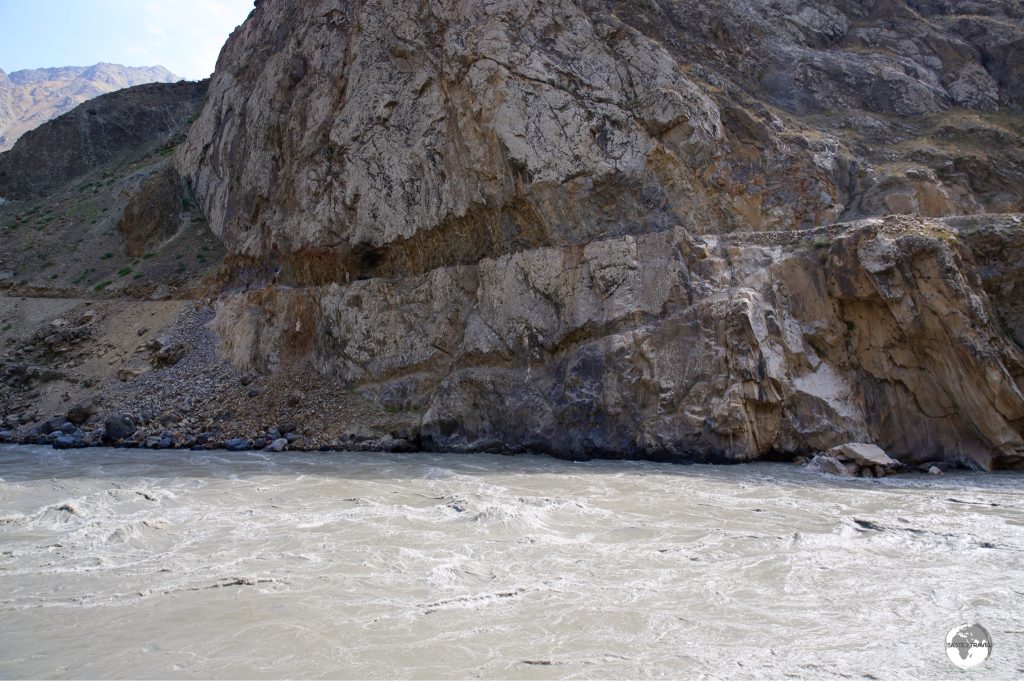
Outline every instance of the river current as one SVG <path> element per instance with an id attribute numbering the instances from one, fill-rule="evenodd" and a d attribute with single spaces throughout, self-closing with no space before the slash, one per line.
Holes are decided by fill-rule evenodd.
<path id="1" fill-rule="evenodd" d="M 1024 474 L 907 475 L 875 480 L 828 478 L 793 465 L 685 466 L 637 462 L 566 462 L 538 456 L 208 453 L 94 449 L 64 452 L 32 447 L 0 447 L 0 677 L 87 678 L 638 678 L 1022 678 L 1024 669 Z M 993 638 L 992 655 L 982 668 L 966 674 L 945 658 L 944 636 L 955 624 L 982 623 Z"/>

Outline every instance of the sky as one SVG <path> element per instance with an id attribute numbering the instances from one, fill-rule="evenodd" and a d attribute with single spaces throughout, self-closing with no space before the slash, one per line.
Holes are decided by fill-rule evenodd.
<path id="1" fill-rule="evenodd" d="M 66 66 L 86 66 L 104 62 L 133 66 L 162 65 L 180 77 L 193 80 L 208 77 L 213 70 L 221 47 L 232 30 L 244 20 L 253 7 L 253 0 L 0 0 L 0 68 L 9 73 L 20 69 Z"/>

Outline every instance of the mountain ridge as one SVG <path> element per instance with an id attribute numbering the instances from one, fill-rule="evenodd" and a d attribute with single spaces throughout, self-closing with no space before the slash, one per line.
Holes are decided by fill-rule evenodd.
<path id="1" fill-rule="evenodd" d="M 131 67 L 105 62 L 87 66 L 69 66 L 22 69 L 10 72 L 0 71 L 0 152 L 9 149 L 26 132 L 72 109 L 79 104 L 105 93 L 152 82 L 171 83 L 180 79 L 163 66 Z"/>

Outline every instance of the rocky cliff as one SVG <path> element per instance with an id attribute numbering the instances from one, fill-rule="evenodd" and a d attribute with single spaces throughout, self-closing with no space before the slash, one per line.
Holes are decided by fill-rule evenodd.
<path id="1" fill-rule="evenodd" d="M 87 67 L 67 67 L 21 70 L 8 74 L 0 70 L 0 152 L 11 148 L 24 133 L 72 109 L 79 104 L 102 94 L 146 83 L 170 83 L 179 79 L 163 67 L 128 67 L 105 62 Z"/>
<path id="2" fill-rule="evenodd" d="M 204 99 L 201 85 L 145 86 L 95 100 L 25 137 L 0 160 L 0 212 L 11 246 L 0 258 L 0 288 L 48 296 L 33 303 L 0 295 L 0 333 L 6 336 L 0 384 L 0 439 L 59 441 L 65 446 L 119 441 L 158 447 L 377 448 L 551 453 L 571 457 L 627 457 L 724 462 L 812 454 L 851 442 L 873 442 L 904 463 L 947 461 L 983 469 L 1024 466 L 1024 271 L 1019 257 L 1024 241 L 1024 10 L 1014 0 L 672 0 L 509 2 L 498 0 L 262 0 L 225 46 Z"/>
<path id="3" fill-rule="evenodd" d="M 273 373 L 308 367 L 393 409 L 418 413 L 421 446 L 444 450 L 539 450 L 577 456 L 639 456 L 731 461 L 822 450 L 849 440 L 875 441 L 905 461 L 945 458 L 988 468 L 1024 464 L 1021 331 L 1014 296 L 1020 271 L 995 244 L 1017 241 L 1020 219 L 981 215 L 1024 211 L 1024 10 L 1014 0 L 771 0 L 558 0 L 553 2 L 264 0 L 224 47 L 206 105 L 175 159 L 228 250 L 215 328 L 235 365 Z M 929 221 L 943 216 L 973 216 L 967 222 Z"/>

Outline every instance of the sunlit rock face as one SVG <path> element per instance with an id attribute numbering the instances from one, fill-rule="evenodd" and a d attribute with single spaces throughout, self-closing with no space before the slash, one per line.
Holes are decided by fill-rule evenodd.
<path id="1" fill-rule="evenodd" d="M 217 320 L 223 350 L 236 364 L 273 372 L 309 365 L 389 407 L 421 413 L 421 442 L 434 449 L 542 450 L 569 455 L 747 460 L 771 454 L 824 450 L 847 441 L 874 441 L 904 460 L 959 459 L 987 468 L 1024 461 L 1017 318 L 992 303 L 1017 281 L 1015 264 L 990 265 L 993 240 L 1015 240 L 1013 217 L 933 218 L 1024 211 L 1021 72 L 1022 13 L 1017 2 L 590 1 L 530 3 L 475 0 L 359 2 L 263 0 L 224 48 L 202 112 L 174 160 L 229 250 Z M 991 285 L 993 266 L 1002 274 L 1002 288 Z M 924 216 L 862 220 L 904 212 Z"/>

